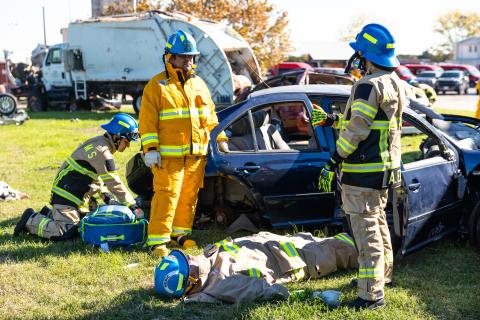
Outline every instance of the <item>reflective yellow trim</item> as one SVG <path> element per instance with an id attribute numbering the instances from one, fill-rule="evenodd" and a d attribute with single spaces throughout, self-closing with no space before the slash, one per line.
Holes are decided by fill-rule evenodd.
<path id="1" fill-rule="evenodd" d="M 393 43 L 387 43 L 386 46 L 387 49 L 390 49 L 395 48 L 395 44 Z"/>
<path id="2" fill-rule="evenodd" d="M 376 277 L 376 273 L 374 268 L 359 268 L 359 271 L 358 278 L 374 278 Z"/>
<path id="3" fill-rule="evenodd" d="M 147 240 L 147 246 L 161 245 L 166 243 L 170 242 L 170 234 L 165 234 L 161 235 L 148 235 Z"/>
<path id="4" fill-rule="evenodd" d="M 182 42 L 186 39 L 185 38 L 184 35 L 181 35 L 180 38 Z"/>
<path id="5" fill-rule="evenodd" d="M 375 44 L 377 43 L 377 39 L 365 32 L 364 31 L 363 37 L 372 43 Z"/>
<path id="6" fill-rule="evenodd" d="M 154 143 L 157 144 L 159 143 L 158 134 L 156 133 L 146 133 L 141 136 L 141 141 L 144 146 Z"/>
<path id="7" fill-rule="evenodd" d="M 171 48 L 172 46 L 173 45 L 167 42 L 166 45 L 167 48 Z"/>
<path id="8" fill-rule="evenodd" d="M 335 235 L 336 240 L 337 239 L 348 243 L 354 247 L 355 247 L 355 244 L 352 239 L 347 236 L 346 234 L 342 233 Z"/>
<path id="9" fill-rule="evenodd" d="M 353 164 L 345 163 L 345 161 L 342 165 L 342 171 L 345 172 L 363 173 L 376 172 L 382 172 L 391 169 L 391 164 L 389 163 L 371 163 Z"/>
<path id="10" fill-rule="evenodd" d="M 160 154 L 163 156 L 177 156 L 177 157 L 186 155 L 190 154 L 190 145 L 174 146 L 176 145 L 160 145 L 159 148 Z"/>
<path id="11" fill-rule="evenodd" d="M 377 109 L 365 103 L 358 101 L 352 105 L 352 112 L 357 111 L 361 112 L 369 117 L 373 120 L 375 117 L 378 111 Z"/>
<path id="12" fill-rule="evenodd" d="M 37 232 L 40 237 L 43 237 L 43 230 L 46 224 L 48 224 L 48 223 L 50 219 L 48 218 L 42 218 L 42 219 L 38 226 L 38 232 Z"/>
<path id="13" fill-rule="evenodd" d="M 117 173 L 114 171 L 112 172 L 107 172 L 109 173 L 99 175 L 99 177 L 102 181 L 106 182 L 105 181 L 115 180 L 115 177 L 118 177 Z"/>
<path id="14" fill-rule="evenodd" d="M 119 119 L 118 124 L 119 124 L 123 126 L 128 129 L 130 128 L 130 125 L 120 120 Z"/>
<path id="15" fill-rule="evenodd" d="M 95 173 L 89 170 L 84 168 L 77 163 L 72 157 L 68 157 L 66 161 L 73 169 L 80 173 L 88 176 L 95 180 L 99 179 L 98 178 L 98 175 Z"/>
<path id="16" fill-rule="evenodd" d="M 183 281 L 184 277 L 182 273 L 179 273 L 178 276 L 178 281 L 176 291 L 180 291 L 182 289 L 183 285 Z"/>
<path id="17" fill-rule="evenodd" d="M 159 119 L 160 121 L 176 119 L 186 119 L 190 118 L 190 112 L 189 108 L 178 108 L 176 109 L 166 109 L 162 110 L 159 114 Z"/>
<path id="18" fill-rule="evenodd" d="M 184 235 L 188 235 L 192 233 L 192 229 L 190 228 L 176 227 L 172 227 L 172 231 L 171 235 L 174 236 Z"/>
<path id="19" fill-rule="evenodd" d="M 82 200 L 78 198 L 74 195 L 67 191 L 57 186 L 55 186 L 52 188 L 52 192 L 74 203 L 78 206 L 82 206 L 85 204 Z"/>
<path id="20" fill-rule="evenodd" d="M 337 142 L 337 144 L 345 153 L 349 154 L 353 153 L 356 149 L 357 147 L 351 144 L 345 139 L 341 136 L 340 136 Z"/>
<path id="21" fill-rule="evenodd" d="M 159 270 L 163 271 L 164 270 L 169 266 L 169 263 L 166 262 L 162 264 Z"/>

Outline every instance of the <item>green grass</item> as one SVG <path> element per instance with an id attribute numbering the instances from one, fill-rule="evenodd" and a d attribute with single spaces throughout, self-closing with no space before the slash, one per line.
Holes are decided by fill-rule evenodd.
<path id="1" fill-rule="evenodd" d="M 155 295 L 153 288 L 153 271 L 157 261 L 141 248 L 126 251 L 116 250 L 108 255 L 86 246 L 79 240 L 54 243 L 27 235 L 16 238 L 12 237 L 13 228 L 20 215 L 26 207 L 40 208 L 48 203 L 51 184 L 58 168 L 67 155 L 82 141 L 100 132 L 99 124 L 106 122 L 113 114 L 51 112 L 31 115 L 32 119 L 21 126 L 0 126 L 1 145 L 0 152 L 0 180 L 6 181 L 13 187 L 28 193 L 31 197 L 26 200 L 0 203 L 0 318 L 7 319 L 276 319 L 477 319 L 480 308 L 480 254 L 466 243 L 452 239 L 446 239 L 413 255 L 396 261 L 394 279 L 397 284 L 395 288 L 386 290 L 387 305 L 386 309 L 370 312 L 355 313 L 345 308 L 330 310 L 313 298 L 302 301 L 278 301 L 240 305 L 186 305 L 176 301 L 164 301 Z M 304 289 L 310 291 L 335 289 L 342 291 L 342 301 L 349 301 L 355 297 L 355 291 L 348 285 L 355 271 L 336 273 L 324 279 L 288 284 L 291 289 Z M 220 240 L 225 236 L 222 230 L 195 231 L 201 245 Z M 124 168 L 127 160 L 138 150 L 138 144 L 133 146 L 123 154 L 115 154 L 119 168 Z M 69 121 L 76 117 L 81 121 Z M 200 253 L 199 249 L 188 253 Z"/>

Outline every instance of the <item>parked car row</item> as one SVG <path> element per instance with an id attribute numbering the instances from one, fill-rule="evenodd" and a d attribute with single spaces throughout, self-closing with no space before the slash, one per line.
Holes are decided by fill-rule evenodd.
<path id="1" fill-rule="evenodd" d="M 211 133 L 211 142 L 206 169 L 205 186 L 200 192 L 197 210 L 198 216 L 210 215 L 214 221 L 232 222 L 241 214 L 245 214 L 259 227 L 284 228 L 318 225 L 342 225 L 344 221 L 339 191 L 324 193 L 317 190 L 317 181 L 320 168 L 328 161 L 335 147 L 335 142 L 338 132 L 330 127 L 313 127 L 309 124 L 314 104 L 330 113 L 343 112 L 350 93 L 350 87 L 341 85 L 293 85 L 256 91 L 251 94 L 248 99 L 218 112 L 219 124 Z M 407 107 L 402 118 L 421 132 L 420 138 L 402 137 L 402 192 L 391 194 L 387 208 L 387 217 L 395 247 L 403 254 L 407 254 L 443 237 L 461 230 L 463 225 L 475 242 L 480 236 L 480 120 L 467 117 L 440 115 L 428 108 L 422 116 Z M 152 188 L 151 176 L 140 177 L 132 173 L 131 165 L 127 172 L 127 179 L 131 190 L 148 200 L 151 195 L 135 188 L 135 184 Z M 226 153 L 219 150 L 215 137 L 223 131 L 229 136 L 230 152 Z M 303 122 L 299 127 L 295 122 Z"/>

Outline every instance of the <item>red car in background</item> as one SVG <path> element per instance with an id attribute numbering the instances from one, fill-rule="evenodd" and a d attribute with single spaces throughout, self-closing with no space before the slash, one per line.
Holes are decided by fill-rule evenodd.
<path id="1" fill-rule="evenodd" d="M 440 68 L 441 67 L 445 70 L 462 70 L 469 78 L 469 87 L 473 88 L 474 87 L 475 87 L 477 82 L 480 81 L 480 72 L 476 67 L 471 65 L 455 64 L 440 64 Z"/>
<path id="2" fill-rule="evenodd" d="M 413 74 L 417 76 L 423 71 L 434 71 L 437 75 L 438 77 L 444 71 L 441 67 L 437 65 L 423 64 L 404 64 L 404 66 L 408 68 Z"/>
<path id="3" fill-rule="evenodd" d="M 314 70 L 312 66 L 307 63 L 301 62 L 282 62 L 272 68 L 272 76 L 276 76 L 284 73 L 301 69 L 305 70 L 309 70 L 313 71 Z"/>
<path id="4" fill-rule="evenodd" d="M 395 71 L 401 80 L 408 81 L 416 78 L 414 74 L 410 71 L 410 69 L 403 65 L 401 65 L 397 67 Z"/>

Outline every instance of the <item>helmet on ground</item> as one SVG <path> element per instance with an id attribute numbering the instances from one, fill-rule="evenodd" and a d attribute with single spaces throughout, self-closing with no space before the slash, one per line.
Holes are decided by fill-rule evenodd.
<path id="1" fill-rule="evenodd" d="M 400 63 L 399 62 L 395 55 L 395 40 L 387 28 L 379 24 L 369 24 L 364 26 L 362 30 L 357 34 L 355 42 L 351 42 L 350 45 L 360 56 L 376 64 L 384 67 L 393 68 L 398 67 Z"/>
<path id="2" fill-rule="evenodd" d="M 123 113 L 118 113 L 107 123 L 101 125 L 101 128 L 105 130 L 109 133 L 113 135 L 117 135 L 130 141 L 135 141 L 139 138 L 138 125 L 137 121 L 131 116 L 127 114 Z"/>
<path id="3" fill-rule="evenodd" d="M 168 40 L 166 44 L 165 51 L 167 53 L 178 55 L 197 55 L 201 52 L 197 51 L 196 42 L 192 35 L 188 33 L 181 30 L 178 30 L 168 38 Z"/>
<path id="4" fill-rule="evenodd" d="M 188 260 L 184 253 L 178 250 L 174 250 L 167 256 L 163 257 L 155 269 L 154 278 L 154 283 L 155 291 L 164 298 L 181 298 L 186 291 L 189 279 L 189 267 Z"/>

